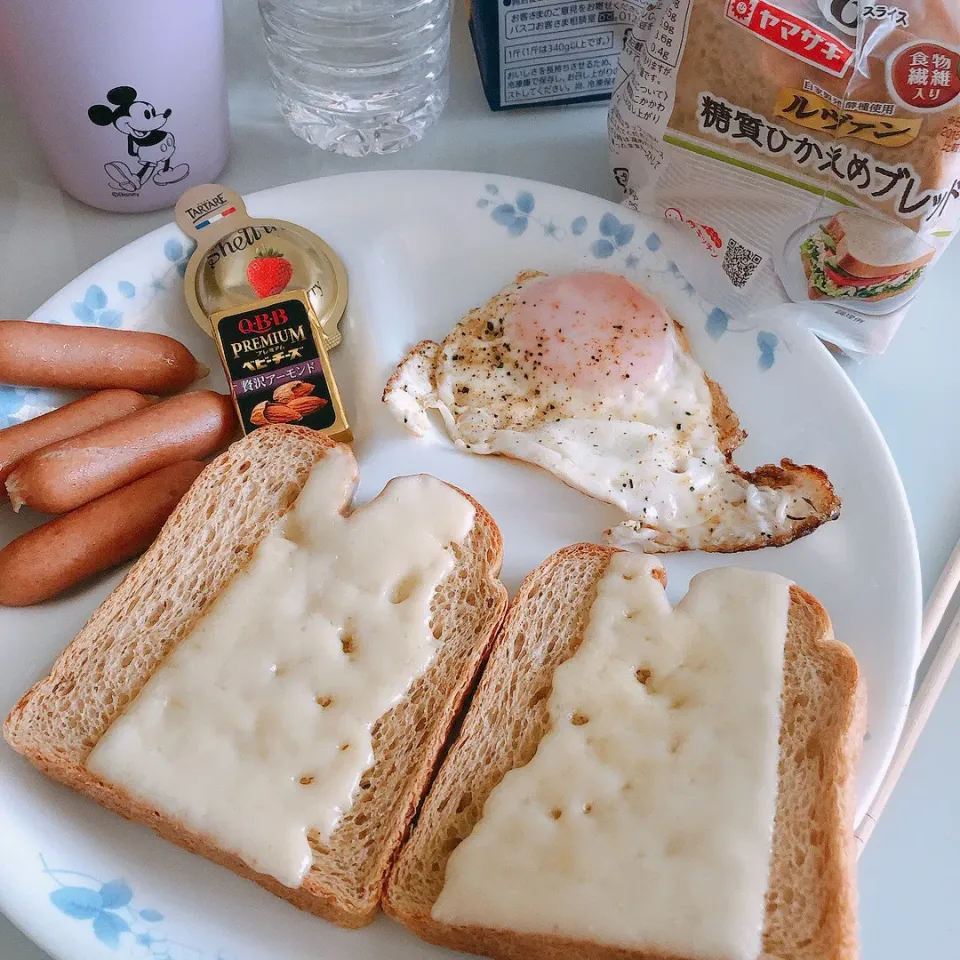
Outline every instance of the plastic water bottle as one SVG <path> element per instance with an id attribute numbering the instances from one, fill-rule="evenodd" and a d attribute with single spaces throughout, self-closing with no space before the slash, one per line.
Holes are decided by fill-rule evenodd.
<path id="1" fill-rule="evenodd" d="M 443 110 L 449 87 L 450 0 L 258 0 L 270 65 L 283 116 L 297 135 L 322 148 L 353 156 L 394 152 L 418 140 Z"/>

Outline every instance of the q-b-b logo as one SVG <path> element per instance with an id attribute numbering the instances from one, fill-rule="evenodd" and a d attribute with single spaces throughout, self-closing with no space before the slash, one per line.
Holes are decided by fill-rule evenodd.
<path id="1" fill-rule="evenodd" d="M 238 329 L 242 334 L 264 333 L 275 327 L 284 325 L 289 322 L 289 318 L 284 308 L 280 307 L 269 312 L 259 313 L 241 318 L 238 324 Z"/>

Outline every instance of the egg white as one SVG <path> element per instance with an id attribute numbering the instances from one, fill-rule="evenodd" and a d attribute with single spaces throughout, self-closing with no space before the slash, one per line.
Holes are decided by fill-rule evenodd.
<path id="1" fill-rule="evenodd" d="M 448 434 L 459 448 L 474 454 L 507 456 L 540 466 L 583 493 L 618 506 L 629 518 L 606 536 L 615 544 L 654 553 L 689 549 L 738 550 L 789 540 L 818 513 L 804 482 L 790 484 L 786 475 L 773 484 L 756 484 L 733 464 L 728 453 L 734 444 L 722 442 L 715 415 L 716 399 L 705 374 L 687 350 L 681 328 L 668 319 L 663 330 L 669 341 L 669 358 L 653 376 L 631 379 L 630 368 L 612 374 L 620 382 L 581 386 L 559 378 L 538 359 L 536 347 L 521 349 L 509 342 L 511 314 L 540 275 L 529 272 L 462 320 L 440 345 L 427 341 L 417 346 L 400 366 L 384 392 L 384 401 L 411 432 L 422 436 L 431 429 L 427 409 L 438 410 Z"/>

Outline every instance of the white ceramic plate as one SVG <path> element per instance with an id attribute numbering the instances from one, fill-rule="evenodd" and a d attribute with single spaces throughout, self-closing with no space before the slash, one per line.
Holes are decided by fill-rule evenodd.
<path id="1" fill-rule="evenodd" d="M 920 282 L 915 283 L 908 289 L 893 297 L 878 301 L 864 301 L 853 298 L 825 298 L 821 300 L 812 300 L 809 295 L 800 249 L 805 240 L 817 233 L 820 227 L 828 223 L 833 216 L 824 216 L 802 226 L 793 232 L 775 258 L 775 269 L 788 295 L 793 302 L 846 306 L 866 315 L 883 316 L 905 307 L 916 295 L 920 287 Z"/>
<path id="2" fill-rule="evenodd" d="M 807 332 L 755 329 L 702 301 L 670 258 L 654 224 L 602 200 L 548 185 L 474 174 L 413 172 L 352 175 L 275 188 L 249 198 L 251 214 L 291 219 L 317 231 L 341 253 L 350 274 L 351 295 L 342 344 L 332 357 L 353 425 L 362 473 L 359 500 L 369 499 L 393 475 L 426 470 L 469 490 L 490 510 L 505 534 L 505 580 L 512 591 L 524 574 L 560 545 L 594 538 L 618 520 L 616 510 L 583 497 L 540 470 L 502 459 L 477 457 L 408 437 L 379 403 L 383 383 L 408 346 L 423 337 L 441 338 L 456 319 L 528 267 L 554 271 L 582 267 L 615 270 L 648 285 L 685 324 L 694 353 L 726 390 L 750 437 L 737 456 L 745 467 L 786 457 L 825 468 L 843 499 L 842 518 L 792 545 L 727 558 L 696 554 L 665 558 L 672 599 L 680 598 L 692 573 L 712 564 L 733 563 L 781 572 L 820 598 L 832 616 L 837 634 L 855 650 L 869 687 L 869 733 L 860 770 L 858 811 L 873 795 L 897 738 L 911 691 L 917 656 L 920 598 L 917 550 L 904 492 L 886 446 L 858 395 L 825 349 Z M 0 908 L 53 955 L 74 960 L 115 956 L 239 960 L 430 958 L 443 955 L 382 918 L 363 932 L 345 932 L 287 906 L 254 885 L 176 848 L 46 780 L 0 743 Z M 180 277 L 188 250 L 172 224 L 133 243 L 78 278 L 35 312 L 38 320 L 151 329 L 177 336 L 216 370 L 209 382 L 224 389 L 213 345 L 187 314 Z M 118 572 L 58 602 L 29 609 L 0 611 L 0 716 L 42 673 L 120 576 Z M 0 426 L 45 411 L 57 399 L 44 392 L 0 387 Z M 0 542 L 6 541 L 36 520 L 0 511 Z"/>

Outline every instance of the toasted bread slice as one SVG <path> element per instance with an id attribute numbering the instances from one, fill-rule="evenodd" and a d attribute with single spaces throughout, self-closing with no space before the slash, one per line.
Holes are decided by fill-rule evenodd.
<path id="1" fill-rule="evenodd" d="M 611 544 L 650 553 L 686 551 L 734 552 L 786 544 L 839 516 L 841 502 L 823 470 L 786 460 L 748 472 L 734 464 L 733 453 L 746 436 L 722 388 L 697 365 L 682 325 L 675 320 L 667 339 L 671 356 L 670 388 L 685 399 L 679 408 L 658 400 L 635 373 L 622 372 L 619 366 L 602 374 L 601 381 L 618 387 L 585 386 L 573 380 L 604 357 L 620 357 L 625 371 L 633 367 L 634 345 L 621 346 L 618 338 L 630 316 L 645 316 L 630 295 L 650 300 L 644 292 L 618 275 L 589 271 L 557 278 L 558 283 L 597 276 L 614 285 L 610 307 L 599 294 L 591 302 L 599 314 L 597 339 L 584 339 L 592 329 L 586 321 L 569 319 L 576 327 L 540 333 L 539 350 L 523 343 L 519 326 L 510 326 L 549 277 L 540 271 L 527 271 L 456 324 L 441 343 L 426 339 L 412 347 L 388 380 L 381 398 L 396 419 L 415 437 L 437 434 L 427 411 L 438 410 L 448 436 L 465 452 L 522 459 L 551 473 L 575 489 L 621 508 L 627 519 L 605 535 Z M 564 373 L 537 358 L 552 346 L 566 355 Z M 620 310 L 622 323 L 610 326 L 608 310 Z"/>
<path id="2" fill-rule="evenodd" d="M 484 660 L 506 607 L 506 590 L 497 579 L 503 550 L 500 532 L 487 512 L 476 502 L 473 527 L 456 550 L 457 564 L 435 592 L 430 613 L 441 645 L 430 666 L 413 683 L 406 696 L 373 727 L 374 766 L 364 774 L 356 799 L 326 842 L 311 834 L 312 865 L 301 886 L 293 889 L 251 869 L 239 857 L 120 788 L 89 773 L 84 763 L 95 745 L 176 645 L 186 636 L 297 498 L 313 466 L 337 445 L 311 430 L 293 426 L 268 426 L 239 441 L 204 470 L 152 545 L 53 665 L 51 672 L 25 695 L 8 717 L 3 732 L 8 743 L 44 773 L 87 795 L 126 818 L 147 825 L 172 842 L 223 865 L 303 909 L 347 927 L 359 927 L 374 919 L 385 877 L 431 777 L 454 720 Z M 352 489 L 343 490 L 343 511 L 348 510 Z"/>
<path id="3" fill-rule="evenodd" d="M 548 728 L 548 702 L 555 669 L 575 653 L 583 638 L 598 586 L 615 550 L 580 543 L 556 552 L 527 577 L 511 606 L 461 730 L 424 803 L 417 824 L 390 875 L 384 901 L 385 911 L 428 942 L 504 960 L 668 960 L 660 954 L 508 930 L 449 925 L 432 919 L 431 910 L 443 887 L 448 858 L 481 818 L 486 799 L 507 772 L 530 762 Z M 847 648 L 833 638 L 828 617 L 817 600 L 792 586 L 782 698 L 778 795 L 763 941 L 764 952 L 781 960 L 850 960 L 857 955 L 855 876 L 852 825 L 854 777 L 865 721 L 865 701 L 855 659 Z M 642 889 L 626 895 L 643 897 Z"/>

